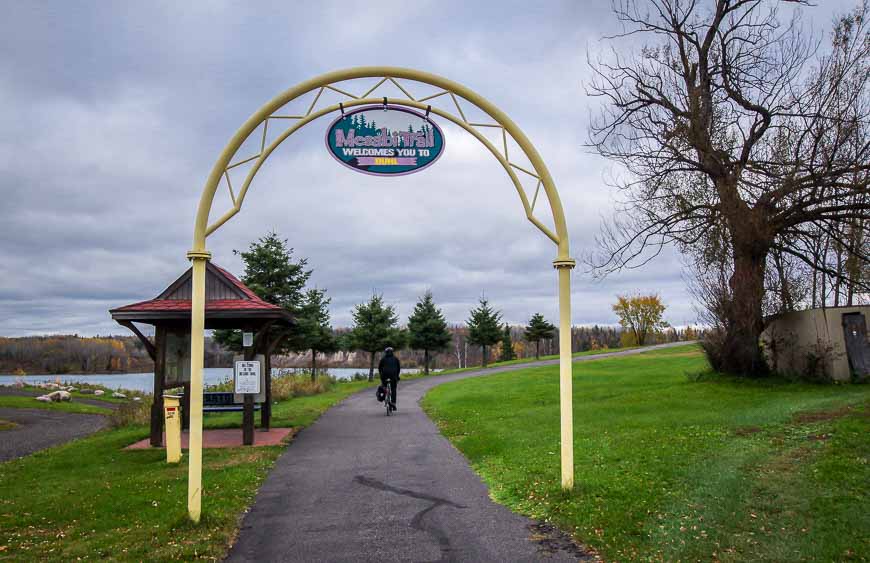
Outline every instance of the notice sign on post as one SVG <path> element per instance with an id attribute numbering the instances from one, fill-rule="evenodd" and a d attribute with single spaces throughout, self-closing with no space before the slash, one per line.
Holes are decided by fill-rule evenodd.
<path id="1" fill-rule="evenodd" d="M 236 361 L 235 364 L 234 376 L 235 386 L 234 392 L 238 394 L 260 394 L 260 361 Z"/>

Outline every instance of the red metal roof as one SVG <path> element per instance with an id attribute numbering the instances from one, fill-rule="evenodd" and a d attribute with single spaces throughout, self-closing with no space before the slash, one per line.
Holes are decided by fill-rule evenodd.
<path id="1" fill-rule="evenodd" d="M 179 300 L 153 299 L 123 306 L 112 310 L 112 312 L 121 312 L 187 311 L 191 310 L 191 300 Z M 282 311 L 281 307 L 270 304 L 260 299 L 222 299 L 220 300 L 206 300 L 205 305 L 206 311 L 217 311 L 228 310 L 236 311 L 255 310 L 275 310 Z"/>
<path id="2" fill-rule="evenodd" d="M 257 301 L 271 308 L 281 308 L 263 300 L 258 296 L 249 288 L 229 272 L 216 264 L 212 264 L 216 270 L 217 270 L 221 273 L 240 290 L 248 296 L 253 301 Z"/>
<path id="3" fill-rule="evenodd" d="M 282 307 L 267 302 L 261 298 L 228 271 L 212 263 L 206 274 L 222 277 L 241 292 L 246 298 L 228 299 L 206 299 L 205 308 L 207 312 L 233 311 L 237 312 L 250 311 L 268 311 L 285 312 Z M 112 309 L 110 313 L 128 313 L 189 312 L 191 308 L 191 299 L 164 299 L 157 298 L 135 303 Z M 185 277 L 189 275 L 190 269 L 186 274 L 182 275 L 173 285 L 183 282 Z"/>

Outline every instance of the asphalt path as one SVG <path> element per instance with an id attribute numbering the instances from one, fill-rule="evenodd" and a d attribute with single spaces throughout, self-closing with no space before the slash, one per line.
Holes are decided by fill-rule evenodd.
<path id="1" fill-rule="evenodd" d="M 105 427 L 109 421 L 104 415 L 80 414 L 40 409 L 0 408 L 0 420 L 12 421 L 18 425 L 11 429 L 0 431 L 0 463 L 20 457 L 88 435 Z"/>
<path id="2" fill-rule="evenodd" d="M 354 561 L 517 561 L 575 561 L 593 558 L 585 549 L 557 530 L 514 513 L 490 500 L 487 488 L 469 466 L 467 460 L 442 435 L 418 405 L 421 398 L 434 386 L 461 379 L 559 363 L 550 360 L 413 380 L 399 384 L 399 412 L 387 418 L 372 389 L 353 395 L 326 412 L 317 422 L 299 434 L 278 461 L 261 488 L 250 511 L 244 517 L 238 539 L 229 554 L 228 561 Z M 642 353 L 657 348 L 687 344 L 675 344 L 574 358 L 576 362 Z M 220 502 L 205 495 L 204 502 Z"/>

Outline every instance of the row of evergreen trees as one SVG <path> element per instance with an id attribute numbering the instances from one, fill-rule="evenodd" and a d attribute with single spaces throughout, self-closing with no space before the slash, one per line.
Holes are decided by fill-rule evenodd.
<path id="1" fill-rule="evenodd" d="M 423 351 L 423 372 L 429 374 L 431 354 L 446 351 L 453 341 L 453 336 L 441 310 L 435 305 L 432 293 L 428 290 L 416 304 L 405 329 L 399 328 L 399 319 L 394 307 L 384 303 L 382 295 L 373 295 L 368 302 L 357 305 L 353 312 L 354 325 L 350 331 L 341 337 L 339 345 L 342 349 L 362 350 L 369 353 L 369 380 L 373 380 L 376 355 L 388 346 L 397 349 L 406 348 Z M 483 367 L 487 366 L 490 348 L 501 342 L 501 361 L 515 360 L 510 325 L 501 325 L 501 313 L 493 308 L 485 298 L 481 298 L 477 307 L 473 308 L 466 323 L 469 344 L 480 347 Z M 524 338 L 536 345 L 536 358 L 540 358 L 540 341 L 554 338 L 555 327 L 544 319 L 543 315 L 535 313 L 525 328 Z"/>

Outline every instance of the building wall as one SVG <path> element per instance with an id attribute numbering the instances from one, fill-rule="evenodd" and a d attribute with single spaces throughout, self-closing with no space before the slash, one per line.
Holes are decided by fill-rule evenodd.
<path id="1" fill-rule="evenodd" d="M 838 381 L 848 381 L 851 375 L 846 350 L 842 319 L 843 314 L 858 312 L 863 313 L 866 319 L 870 319 L 870 306 L 861 306 L 814 309 L 783 314 L 772 320 L 762 334 L 761 341 L 770 369 L 783 373 L 810 374 L 815 366 L 816 375 L 824 374 Z M 813 357 L 819 359 L 813 367 Z"/>

